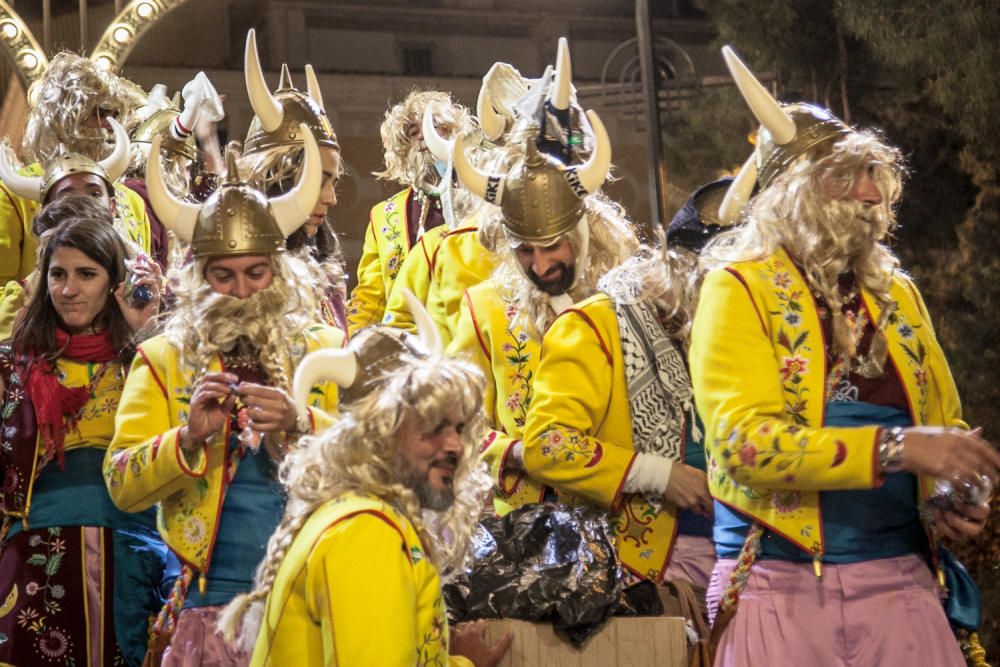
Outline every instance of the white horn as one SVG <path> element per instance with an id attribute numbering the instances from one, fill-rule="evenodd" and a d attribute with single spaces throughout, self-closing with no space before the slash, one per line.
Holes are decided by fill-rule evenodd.
<path id="1" fill-rule="evenodd" d="M 247 36 L 244 67 L 247 90 L 251 105 L 264 131 L 271 132 L 279 127 L 283 118 L 283 109 L 279 102 L 272 95 L 266 83 L 260 64 L 256 45 L 255 30 L 249 29 Z"/>
<path id="2" fill-rule="evenodd" d="M 434 121 L 432 105 L 428 105 L 424 111 L 422 121 L 422 134 L 424 142 L 428 149 L 434 157 L 440 160 L 447 160 L 452 153 L 454 140 L 447 140 L 439 135 L 434 124 Z"/>
<path id="3" fill-rule="evenodd" d="M 755 155 L 752 154 L 748 160 L 744 163 L 734 180 L 728 188 L 718 211 L 719 221 L 722 226 L 728 227 L 738 222 L 744 207 L 749 200 L 757 181 L 758 171 L 756 164 Z"/>
<path id="4" fill-rule="evenodd" d="M 569 108 L 572 83 L 572 70 L 568 42 L 565 37 L 560 37 L 558 43 L 557 57 L 553 90 L 550 100 L 553 107 L 558 110 L 565 110 Z"/>
<path id="5" fill-rule="evenodd" d="M 319 83 L 313 68 L 310 64 L 305 64 L 305 71 L 307 83 L 307 91 L 310 98 L 325 112 L 325 107 Z"/>
<path id="6" fill-rule="evenodd" d="M 183 242 L 188 243 L 192 241 L 200 210 L 200 206 L 179 200 L 169 191 L 163 180 L 160 152 L 162 137 L 158 135 L 153 139 L 146 165 L 145 181 L 149 200 L 157 217 L 167 228 L 175 233 Z"/>
<path id="7" fill-rule="evenodd" d="M 582 199 L 586 194 L 596 192 L 604 183 L 610 170 L 612 154 L 610 140 L 605 127 L 595 111 L 589 110 L 586 114 L 591 126 L 595 140 L 595 144 L 593 152 L 586 163 L 566 170 L 567 180 Z M 578 185 L 587 192 L 581 192 L 574 180 L 578 181 Z"/>
<path id="8" fill-rule="evenodd" d="M 320 382 L 331 381 L 343 389 L 352 386 L 356 379 L 358 371 L 357 358 L 350 349 L 331 349 L 327 348 L 314 351 L 306 355 L 301 361 L 296 369 L 293 379 L 293 396 L 299 416 L 306 416 L 310 393 L 313 387 Z"/>
<path id="9" fill-rule="evenodd" d="M 501 203 L 505 178 L 500 176 L 492 175 L 481 172 L 469 162 L 465 154 L 464 138 L 454 141 L 453 156 L 454 168 L 463 186 L 472 193 L 490 203 L 498 205 Z"/>
<path id="10" fill-rule="evenodd" d="M 485 137 L 491 141 L 495 141 L 503 135 L 506 125 L 504 118 L 496 112 L 484 77 L 477 101 L 477 116 Z"/>
<path id="11" fill-rule="evenodd" d="M 298 183 L 285 194 L 269 199 L 276 222 L 286 238 L 306 222 L 314 209 L 320 196 L 323 176 L 321 159 L 316 138 L 303 122 L 298 128 L 304 139 L 304 157 Z"/>
<path id="12" fill-rule="evenodd" d="M 43 177 L 22 176 L 11 161 L 13 155 L 11 149 L 6 145 L 0 151 L 0 180 L 15 194 L 25 199 L 41 202 L 42 196 L 41 190 L 43 182 Z"/>
<path id="13" fill-rule="evenodd" d="M 444 348 L 439 330 L 431 318 L 425 307 L 409 289 L 402 287 L 402 294 L 412 315 L 418 331 L 419 340 L 426 351 L 433 356 L 443 356 Z"/>
<path id="14" fill-rule="evenodd" d="M 116 182 L 125 172 L 130 162 L 130 142 L 127 133 L 115 118 L 108 117 L 108 122 L 112 129 L 115 140 L 115 146 L 110 156 L 99 162 L 112 183 Z"/>
<path id="15" fill-rule="evenodd" d="M 797 132 L 794 120 L 787 114 L 731 48 L 727 45 L 722 48 L 722 53 L 730 73 L 751 110 L 758 120 L 770 133 L 777 144 L 784 145 L 793 140 Z"/>

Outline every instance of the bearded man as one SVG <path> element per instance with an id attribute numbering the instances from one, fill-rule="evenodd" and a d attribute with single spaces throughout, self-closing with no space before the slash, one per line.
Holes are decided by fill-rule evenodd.
<path id="1" fill-rule="evenodd" d="M 526 127 L 532 127 L 538 149 L 567 166 L 581 164 L 593 148 L 593 142 L 586 137 L 582 123 L 583 111 L 578 105 L 573 87 L 568 40 L 560 37 L 555 69 L 549 66 L 539 79 L 526 79 L 510 64 L 497 62 L 483 78 L 477 102 L 477 118 L 482 129 L 483 143 L 468 155 L 491 171 L 509 170 L 511 161 L 522 154 Z M 413 326 L 399 291 L 404 282 L 414 282 L 425 289 L 416 295 L 422 297 L 447 346 L 456 333 L 465 290 L 487 279 L 495 268 L 494 241 L 489 235 L 496 227 L 481 228 L 480 220 L 492 212 L 494 206 L 474 197 L 478 203 L 466 206 L 468 214 L 454 223 L 434 245 L 433 253 L 409 253 L 400 276 L 416 272 L 422 281 L 398 280 L 389 298 L 385 322 L 413 331 Z M 425 112 L 423 138 L 431 153 L 451 168 L 454 140 L 441 137 Z M 459 186 L 453 199 L 460 202 L 468 192 Z"/>
<path id="2" fill-rule="evenodd" d="M 593 135 L 593 152 L 585 163 L 570 167 L 539 150 L 540 126 L 527 125 L 521 136 L 508 138 L 508 147 L 524 146 L 506 175 L 482 173 L 470 164 L 459 141 L 454 150 L 455 169 L 467 189 L 500 208 L 482 220 L 480 234 L 494 240 L 496 269 L 491 279 L 466 290 L 456 335 L 449 347 L 449 355 L 467 355 L 487 376 L 486 410 L 492 429 L 484 443 L 483 457 L 489 464 L 496 483 L 494 506 L 500 515 L 528 503 L 540 502 L 546 493 L 540 481 L 525 473 L 520 461 L 522 435 L 535 394 L 533 383 L 538 364 L 543 332 L 559 313 L 596 292 L 598 279 L 639 247 L 629 220 L 618 206 L 596 193 L 603 184 L 611 164 L 611 143 L 598 116 L 592 112 L 587 115 Z"/>
<path id="3" fill-rule="evenodd" d="M 445 161 L 436 160 L 423 142 L 421 125 L 425 110 L 432 107 L 435 127 L 445 136 L 464 135 L 475 128 L 472 116 L 466 108 L 453 102 L 447 93 L 435 91 L 414 91 L 387 112 L 380 129 L 384 150 L 385 169 L 374 174 L 381 179 L 401 184 L 406 188 L 372 208 L 357 272 L 357 283 L 348 305 L 348 324 L 351 333 L 366 326 L 382 322 L 392 288 L 408 255 L 419 248 L 430 257 L 446 227 L 438 231 L 424 243 L 424 235 L 445 224 L 447 218 L 461 217 L 464 213 L 447 211 L 450 199 L 441 195 L 450 191 L 450 178 Z M 427 291 L 414 283 L 417 292 Z M 413 277 L 419 280 L 419 271 Z"/>
<path id="4" fill-rule="evenodd" d="M 371 327 L 359 333 L 345 350 L 325 350 L 306 356 L 295 375 L 295 395 L 300 406 L 305 406 L 310 387 L 322 378 L 334 380 L 340 387 L 342 414 L 335 425 L 287 458 L 282 474 L 290 499 L 285 517 L 269 544 L 268 556 L 259 568 L 254 591 L 232 602 L 220 624 L 223 632 L 238 639 L 243 648 L 253 648 L 253 665 L 401 665 L 406 664 L 495 665 L 505 652 L 510 637 L 490 648 L 484 644 L 476 627 L 450 632 L 438 577 L 462 566 L 471 534 L 490 483 L 474 453 L 481 422 L 482 377 L 471 364 L 444 358 L 439 336 L 416 297 L 408 293 L 420 339 L 394 328 Z"/>
<path id="5" fill-rule="evenodd" d="M 300 435 L 328 426 L 337 401 L 335 385 L 316 387 L 313 407 L 298 415 L 289 393 L 292 370 L 307 352 L 323 347 L 340 347 L 344 337 L 338 330 L 311 321 L 316 308 L 306 268 L 284 252 L 285 237 L 312 211 L 320 191 L 320 163 L 317 142 L 303 125 L 306 156 L 300 184 L 283 196 L 269 199 L 238 180 L 234 152 L 227 154 L 227 178 L 201 207 L 175 199 L 163 183 L 158 160 L 150 160 L 147 175 L 148 193 L 159 216 L 181 240 L 190 243 L 194 261 L 172 273 L 175 304 L 161 334 L 140 344 L 119 405 L 115 436 L 105 459 L 105 476 L 113 502 L 122 510 L 135 512 L 158 504 L 158 526 L 165 541 L 185 567 L 174 597 L 154 629 L 175 632 L 162 664 L 245 664 L 249 656 L 231 652 L 213 632 L 218 608 L 252 587 L 253 572 L 263 555 L 267 539 L 281 518 L 284 502 L 274 471 L 288 446 Z M 151 150 L 158 151 L 160 138 L 155 139 Z M 196 576 L 198 588 L 187 589 Z"/>
<path id="6" fill-rule="evenodd" d="M 698 408 L 706 426 L 709 485 L 714 498 L 717 563 L 709 593 L 710 609 L 720 597 L 717 665 L 828 663 L 846 665 L 908 664 L 965 665 L 948 623 L 963 623 L 956 586 L 949 585 L 948 617 L 942 608 L 933 569 L 942 581 L 957 574 L 936 544 L 939 534 L 956 540 L 980 533 L 988 515 L 989 488 L 997 481 L 1000 455 L 962 420 L 957 390 L 919 293 L 884 242 L 896 223 L 893 208 L 901 194 L 901 154 L 873 132 L 851 128 L 824 109 L 806 104 L 779 105 L 727 46 L 723 55 L 746 100 L 762 124 L 755 151 L 731 187 L 723 212 L 738 210 L 755 185 L 760 189 L 745 212 L 745 224 L 718 237 L 701 255 L 716 266 L 705 278 L 693 327 L 690 363 Z M 934 508 L 922 513 L 919 503 L 935 493 L 935 480 L 945 480 L 964 492 L 937 495 Z"/>
<path id="7" fill-rule="evenodd" d="M 45 165 L 50 165 L 63 153 L 77 154 L 95 163 L 108 159 L 120 144 L 108 119 L 117 119 L 125 127 L 129 126 L 128 115 L 141 101 L 140 89 L 126 80 L 106 71 L 90 60 L 69 52 L 62 52 L 53 58 L 42 77 L 28 91 L 29 113 L 23 143 L 25 155 L 31 164 L 19 174 L 28 178 L 45 176 Z M 19 195 L 3 184 L 0 188 L 4 196 L 0 196 L 0 284 L 24 278 L 34 270 L 38 241 L 30 232 L 31 222 L 39 208 L 39 200 Z M 116 225 L 128 239 L 148 255 L 151 247 L 150 226 L 142 197 L 115 180 Z"/>

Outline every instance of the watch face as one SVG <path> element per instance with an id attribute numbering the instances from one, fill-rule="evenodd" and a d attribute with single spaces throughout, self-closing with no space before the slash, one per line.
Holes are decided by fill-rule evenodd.
<path id="1" fill-rule="evenodd" d="M 300 433 L 311 433 L 311 420 L 307 413 L 307 415 L 298 415 L 296 423 L 297 431 Z"/>

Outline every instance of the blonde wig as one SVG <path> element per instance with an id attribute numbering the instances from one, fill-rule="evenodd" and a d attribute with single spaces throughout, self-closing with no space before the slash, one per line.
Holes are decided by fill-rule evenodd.
<path id="1" fill-rule="evenodd" d="M 98 110 L 103 115 L 115 114 L 125 129 L 129 127 L 131 112 L 144 102 L 141 88 L 98 66 L 95 62 L 71 52 L 61 52 L 52 59 L 43 76 L 32 84 L 28 92 L 29 111 L 23 142 L 26 158 L 45 164 L 54 158 L 63 147 L 71 152 L 82 154 L 96 161 L 107 157 L 111 153 L 113 137 L 99 127 L 86 128 L 82 124 Z"/>
<path id="2" fill-rule="evenodd" d="M 858 285 L 871 292 L 883 310 L 883 320 L 891 315 L 889 292 L 893 274 L 900 270 L 898 260 L 885 243 L 896 225 L 895 208 L 900 196 L 905 172 L 899 150 L 886 144 L 879 135 L 870 131 L 855 131 L 833 143 L 821 144 L 798 159 L 751 201 L 744 224 L 718 236 L 702 251 L 702 259 L 708 269 L 734 262 L 763 259 L 783 246 L 803 271 L 811 288 L 829 304 L 836 318 L 840 311 L 839 276 L 852 271 Z M 880 204 L 872 206 L 846 198 L 860 173 L 866 168 L 883 198 Z M 852 352 L 857 344 L 842 327 L 834 326 L 834 350 L 838 353 Z M 827 194 L 828 188 L 845 194 L 834 200 Z M 874 325 L 881 330 L 885 321 Z"/>
<path id="3" fill-rule="evenodd" d="M 467 108 L 454 102 L 448 93 L 437 91 L 413 91 L 405 99 L 388 110 L 380 127 L 380 131 L 384 150 L 384 169 L 373 174 L 378 178 L 418 189 L 425 183 L 437 183 L 438 175 L 434 168 L 435 157 L 410 135 L 415 128 L 420 129 L 425 108 L 429 105 L 434 105 L 435 126 L 443 138 L 462 136 L 477 129 L 476 121 Z"/>
<path id="4" fill-rule="evenodd" d="M 312 274 L 304 262 L 285 253 L 275 253 L 269 256 L 273 273 L 271 285 L 243 299 L 218 294 L 203 276 L 210 258 L 199 258 L 180 268 L 171 269 L 168 276 L 175 302 L 172 310 L 167 313 L 161 330 L 171 344 L 178 350 L 182 369 L 195 379 L 205 373 L 218 353 L 229 350 L 242 338 L 259 352 L 261 363 L 274 387 L 289 391 L 292 374 L 304 351 L 292 348 L 296 336 L 315 320 L 317 309 L 315 288 L 310 282 Z"/>
<path id="5" fill-rule="evenodd" d="M 636 253 L 622 264 L 609 270 L 598 282 L 598 288 L 617 303 L 630 304 L 648 303 L 656 307 L 660 315 L 660 319 L 669 335 L 685 347 L 688 343 L 691 324 L 696 305 L 699 282 L 697 256 L 690 253 L 680 252 L 666 248 L 663 230 L 658 228 L 659 248 L 642 245 Z"/>
<path id="6" fill-rule="evenodd" d="M 266 556 L 257 570 L 254 590 L 231 601 L 220 617 L 219 628 L 229 641 L 237 635 L 236 645 L 251 651 L 262 621 L 265 602 L 281 564 L 298 533 L 313 512 L 325 502 L 348 492 L 374 495 L 397 508 L 413 523 L 431 560 L 444 577 L 464 564 L 471 535 L 492 482 L 475 452 L 483 431 L 482 407 L 483 379 L 478 369 L 468 363 L 452 359 L 404 357 L 401 366 L 394 365 L 379 386 L 345 408 L 336 423 L 322 434 L 306 440 L 286 457 L 278 474 L 289 495 L 285 515 L 269 542 Z M 420 433 L 429 433 L 457 408 L 466 425 L 461 435 L 464 453 L 453 478 L 454 504 L 442 513 L 422 509 L 414 491 L 400 482 L 397 434 L 405 420 L 414 419 Z"/>
<path id="7" fill-rule="evenodd" d="M 238 169 L 243 179 L 252 186 L 270 196 L 285 193 L 293 187 L 300 173 L 305 149 L 301 146 L 278 146 L 243 155 L 238 162 Z M 328 242 L 330 246 L 315 254 L 307 244 L 299 248 L 291 254 L 303 260 L 311 274 L 312 284 L 328 286 L 332 290 L 346 292 L 347 275 L 339 238 L 328 223 Z M 339 172 L 334 178 L 339 178 L 344 174 L 343 160 L 338 160 Z M 301 227 L 292 237 L 303 234 Z M 293 247 L 290 241 L 289 248 Z"/>

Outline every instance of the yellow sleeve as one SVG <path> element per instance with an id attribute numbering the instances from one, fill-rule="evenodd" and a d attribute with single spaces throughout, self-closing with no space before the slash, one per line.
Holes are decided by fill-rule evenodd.
<path id="1" fill-rule="evenodd" d="M 34 270 L 37 245 L 37 241 L 30 231 L 31 223 L 39 208 L 38 202 L 26 200 L 12 193 L 4 184 L 0 183 L 0 280 L 2 284 L 24 278 Z M 28 175 L 40 176 L 42 171 L 34 166 L 19 172 Z"/>
<path id="2" fill-rule="evenodd" d="M 416 325 L 403 295 L 403 289 L 409 289 L 421 303 L 426 303 L 431 275 L 431 259 L 441 238 L 444 227 L 438 227 L 424 234 L 407 255 L 391 288 L 382 323 L 416 333 Z"/>
<path id="3" fill-rule="evenodd" d="M 483 401 L 484 412 L 489 427 L 481 447 L 481 458 L 487 465 L 495 482 L 503 489 L 510 488 L 517 480 L 519 473 L 503 473 L 504 464 L 511 447 L 520 439 L 511 437 L 499 429 L 499 420 L 496 407 L 496 380 L 489 355 L 491 348 L 488 338 L 488 331 L 481 328 L 473 313 L 471 298 L 467 292 L 461 300 L 459 323 L 455 335 L 448 347 L 449 356 L 463 358 L 478 367 L 486 379 Z"/>
<path id="4" fill-rule="evenodd" d="M 151 248 L 152 242 L 150 224 L 145 202 L 140 195 L 123 184 L 119 184 L 121 189 L 125 194 L 125 200 L 124 204 L 129 209 L 133 222 L 129 231 L 132 241 L 141 247 L 146 256 L 151 256 Z"/>
<path id="5" fill-rule="evenodd" d="M 560 491 L 584 498 L 600 506 L 611 509 L 617 506 L 626 477 L 636 452 L 623 446 L 602 442 L 594 436 L 606 417 L 612 399 L 613 367 L 606 345 L 588 317 L 581 311 L 572 308 L 559 316 L 545 333 L 538 367 L 534 380 L 534 396 L 525 429 L 523 459 L 525 468 L 530 476 Z"/>
<path id="6" fill-rule="evenodd" d="M 19 281 L 11 280 L 5 286 L 0 301 L 0 340 L 5 340 L 11 336 L 15 319 L 22 308 L 26 303 L 28 299 L 26 290 Z"/>
<path id="7" fill-rule="evenodd" d="M 781 367 L 769 334 L 764 329 L 747 284 L 726 269 L 710 272 L 702 288 L 691 335 L 690 368 L 698 410 L 706 427 L 706 447 L 710 465 L 742 485 L 764 489 L 827 490 L 872 488 L 880 483 L 876 443 L 879 427 L 822 427 L 794 423 L 788 415 L 780 377 Z M 710 485 L 717 481 L 710 474 Z M 810 400 L 823 400 L 821 395 Z"/>
<path id="8" fill-rule="evenodd" d="M 160 500 L 202 479 L 207 467 L 209 443 L 192 452 L 184 452 L 179 443 L 178 433 L 182 424 L 174 423 L 164 383 L 166 369 L 147 358 L 140 345 L 123 390 L 115 420 L 115 434 L 104 458 L 104 477 L 112 500 L 122 511 L 135 512 L 147 509 Z"/>
<path id="9" fill-rule="evenodd" d="M 416 582 L 403 537 L 393 522 L 376 513 L 364 512 L 342 521 L 327 530 L 310 554 L 306 584 L 309 614 L 321 625 L 324 644 L 324 654 L 321 664 L 399 666 L 413 667 L 417 653 Z"/>
<path id="10" fill-rule="evenodd" d="M 438 326 L 446 346 L 456 334 L 461 314 L 461 305 L 465 290 L 486 280 L 492 271 L 493 265 L 488 251 L 478 243 L 478 230 L 459 229 L 450 233 L 443 238 L 432 259 L 430 284 L 426 302 L 428 313 Z"/>
<path id="11" fill-rule="evenodd" d="M 357 284 L 351 294 L 347 309 L 348 328 L 351 336 L 364 327 L 380 323 L 386 303 L 385 285 L 374 226 L 370 220 L 366 230 L 362 254 L 356 273 Z"/>
<path id="12" fill-rule="evenodd" d="M 963 419 L 960 397 L 946 358 L 937 338 L 931 318 L 919 291 L 910 280 L 904 278 L 906 287 L 916 303 L 928 335 L 926 339 L 930 374 L 931 389 L 934 393 L 929 399 L 933 400 L 935 394 L 939 410 L 928 409 L 928 418 L 933 424 L 968 429 L 968 425 Z"/>

